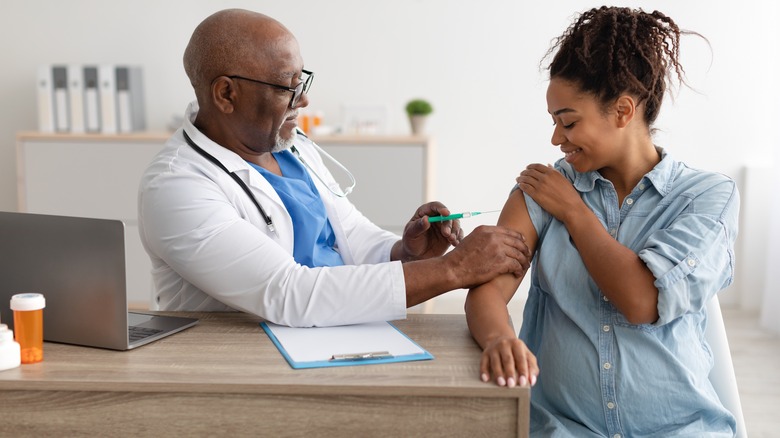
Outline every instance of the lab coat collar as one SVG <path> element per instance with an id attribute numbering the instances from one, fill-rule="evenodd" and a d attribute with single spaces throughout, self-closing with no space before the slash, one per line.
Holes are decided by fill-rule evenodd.
<path id="1" fill-rule="evenodd" d="M 183 124 L 183 129 L 196 144 L 218 160 L 231 172 L 235 172 L 248 169 L 248 165 L 243 158 L 234 152 L 220 145 L 213 141 L 194 126 L 194 122 L 198 112 L 199 108 L 197 101 L 193 101 L 187 107 Z"/>
<path id="2" fill-rule="evenodd" d="M 236 173 L 250 188 L 258 190 L 269 199 L 283 209 L 285 209 L 284 205 L 281 199 L 268 181 L 264 178 L 236 153 L 220 145 L 212 140 L 196 128 L 193 123 L 199 109 L 197 101 L 193 101 L 188 107 L 185 113 L 185 117 L 182 128 L 197 145 L 222 163 L 228 171 Z M 263 202 L 256 194 L 257 202 Z M 272 217 L 275 222 L 278 218 Z"/>

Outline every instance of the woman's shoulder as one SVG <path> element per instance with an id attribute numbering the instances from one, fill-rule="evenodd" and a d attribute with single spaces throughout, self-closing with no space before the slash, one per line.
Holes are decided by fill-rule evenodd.
<path id="1" fill-rule="evenodd" d="M 717 188 L 730 192 L 737 191 L 737 186 L 735 180 L 729 176 L 719 172 L 705 170 L 693 167 L 680 161 L 674 178 L 675 184 L 686 190 L 702 191 L 702 192 Z"/>
<path id="2" fill-rule="evenodd" d="M 568 179 L 573 182 L 575 180 L 578 173 L 564 158 L 560 158 L 554 163 L 553 167 L 566 177 Z"/>
<path id="3" fill-rule="evenodd" d="M 734 179 L 722 173 L 694 168 L 679 162 L 673 181 L 671 190 L 666 195 L 666 199 L 682 198 L 689 199 L 697 213 L 706 214 L 723 218 L 731 217 L 734 222 L 739 212 L 740 200 L 739 190 Z"/>

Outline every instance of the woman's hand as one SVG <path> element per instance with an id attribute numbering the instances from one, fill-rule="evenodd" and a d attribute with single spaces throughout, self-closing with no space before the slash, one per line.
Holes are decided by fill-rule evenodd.
<path id="1" fill-rule="evenodd" d="M 544 209 L 560 221 L 565 223 L 565 216 L 585 205 L 571 183 L 559 172 L 550 165 L 530 164 L 516 179 L 520 189 L 529 196 Z"/>
<path id="2" fill-rule="evenodd" d="M 486 347 L 483 352 L 480 364 L 481 381 L 486 382 L 493 380 L 499 386 L 513 387 L 518 386 L 535 385 L 539 370 L 535 356 L 527 347 L 523 341 L 513 335 L 499 337 L 491 341 Z"/>

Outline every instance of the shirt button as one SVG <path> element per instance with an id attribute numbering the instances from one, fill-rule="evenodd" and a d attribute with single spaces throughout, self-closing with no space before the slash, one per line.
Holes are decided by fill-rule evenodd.
<path id="1" fill-rule="evenodd" d="M 615 408 L 615 404 L 613 402 L 609 402 L 608 401 L 607 406 L 609 409 L 613 409 Z"/>
<path id="2" fill-rule="evenodd" d="M 611 228 L 613 229 L 610 229 L 610 235 L 614 237 L 616 236 L 616 234 L 617 230 L 615 228 Z"/>
<path id="3" fill-rule="evenodd" d="M 639 185 L 639 189 L 642 190 L 644 190 L 646 186 L 644 185 L 646 184 L 642 183 Z"/>
<path id="4" fill-rule="evenodd" d="M 604 363 L 603 367 L 605 370 L 609 370 L 611 368 L 611 364 L 609 362 L 605 362 L 607 363 Z"/>
<path id="5" fill-rule="evenodd" d="M 696 265 L 696 261 L 693 259 L 688 259 L 687 262 L 688 265 L 692 267 Z"/>
<path id="6" fill-rule="evenodd" d="M 626 198 L 626 202 L 628 205 L 632 205 L 634 201 L 633 200 L 632 198 L 628 198 L 627 200 Z"/>
<path id="7" fill-rule="evenodd" d="M 603 327 L 603 331 L 605 332 L 609 332 L 610 330 L 610 326 L 608 325 L 604 325 Z"/>
<path id="8" fill-rule="evenodd" d="M 613 438 L 621 438 L 621 434 L 615 434 L 614 433 Z"/>
<path id="9" fill-rule="evenodd" d="M 609 300 L 606 296 L 602 296 L 603 301 L 608 302 Z"/>

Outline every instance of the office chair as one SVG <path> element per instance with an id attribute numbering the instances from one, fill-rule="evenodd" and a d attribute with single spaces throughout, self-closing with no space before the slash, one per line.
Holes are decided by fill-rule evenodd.
<path id="1" fill-rule="evenodd" d="M 710 381 L 724 406 L 735 416 L 737 424 L 737 438 L 746 438 L 747 434 L 734 370 L 724 323 L 718 297 L 714 296 L 707 305 L 708 322 L 705 332 L 705 337 L 710 346 L 714 360 L 714 366 L 709 376 Z"/>

